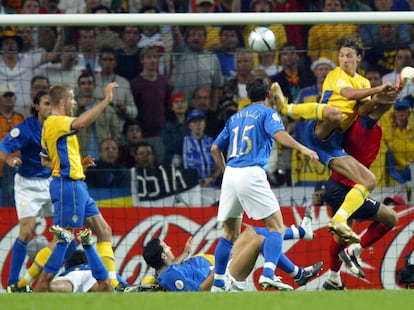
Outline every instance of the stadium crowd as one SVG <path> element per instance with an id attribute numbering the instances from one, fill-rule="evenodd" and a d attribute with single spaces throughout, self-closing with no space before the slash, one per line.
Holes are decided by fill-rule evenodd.
<path id="1" fill-rule="evenodd" d="M 358 72 L 370 79 L 372 85 L 389 81 L 396 83 L 400 69 L 413 63 L 413 26 L 384 24 L 376 25 L 292 25 L 272 24 L 267 26 L 275 33 L 276 47 L 274 51 L 261 54 L 253 53 L 248 47 L 247 38 L 251 30 L 258 25 L 231 26 L 202 26 L 174 27 L 167 26 L 83 27 L 2 27 L 0 34 L 1 64 L 0 79 L 0 108 L 8 104 L 13 108 L 7 112 L 1 112 L 1 120 L 14 119 L 13 123 L 1 122 L 1 139 L 19 120 L 29 116 L 33 98 L 37 91 L 58 83 L 66 83 L 75 88 L 79 107 L 78 115 L 103 98 L 103 89 L 108 82 L 115 81 L 119 86 L 114 92 L 112 103 L 90 128 L 79 134 L 82 152 L 102 161 L 103 143 L 112 138 L 124 154 L 114 154 L 115 160 L 110 167 L 99 165 L 101 169 L 127 169 L 136 165 L 136 143 L 144 141 L 152 146 L 156 164 L 196 170 L 201 186 L 220 186 L 220 177 L 209 152 L 209 146 L 231 115 L 248 104 L 245 87 L 247 80 L 253 76 L 265 76 L 281 85 L 283 93 L 292 102 L 301 103 L 319 101 L 324 78 L 337 64 L 337 40 L 348 34 L 360 36 L 364 46 L 364 54 Z M 375 1 L 333 0 L 316 1 L 246 0 L 223 1 L 203 0 L 182 1 L 160 0 L 123 1 L 119 0 L 49 1 L 26 0 L 22 1 L 1 1 L 0 10 L 1 14 L 130 13 L 162 13 L 279 12 L 396 11 L 411 10 L 414 5 L 412 1 L 398 0 Z M 400 98 L 404 103 L 384 117 L 382 126 L 385 133 L 384 144 L 378 160 L 377 175 L 385 174 L 381 186 L 403 184 L 408 181 L 409 165 L 413 160 L 412 134 L 414 85 L 411 81 L 402 89 Z M 311 183 L 318 181 L 294 174 L 296 153 L 276 145 L 268 170 L 268 177 L 273 186 Z M 285 118 L 287 131 L 302 142 L 303 122 Z M 128 141 L 125 125 L 134 120 L 140 134 L 133 142 Z M 99 184 L 91 178 L 90 187 L 114 185 L 110 180 Z M 406 126 L 398 125 L 394 113 L 405 119 Z M 121 152 L 114 146 L 109 152 Z M 320 179 L 328 179 L 326 173 Z M 9 172 L 4 175 L 10 180 Z"/>
<path id="2" fill-rule="evenodd" d="M 199 186 L 219 188 L 222 182 L 222 171 L 210 151 L 215 140 L 230 117 L 251 103 L 246 86 L 254 77 L 261 77 L 269 83 L 277 82 L 289 103 L 320 103 L 323 84 L 327 75 L 339 65 L 337 43 L 347 35 L 358 37 L 363 46 L 362 57 L 357 72 L 368 79 L 373 88 L 388 83 L 397 84 L 400 71 L 407 66 L 414 66 L 414 25 L 397 24 L 282 25 L 277 24 L 264 25 L 274 32 L 276 39 L 276 50 L 259 54 L 251 52 L 247 43 L 249 34 L 257 25 L 229 26 L 162 26 L 28 27 L 5 26 L 0 29 L 0 139 L 19 136 L 16 126 L 30 117 L 32 107 L 39 104 L 37 96 L 58 84 L 66 84 L 74 89 L 77 106 L 75 117 L 91 113 L 102 101 L 111 100 L 89 125 L 78 132 L 81 156 L 94 158 L 97 164 L 86 171 L 86 183 L 91 188 L 129 187 L 134 176 L 146 177 L 170 167 L 193 172 L 194 178 Z M 375 0 L 371 1 L 339 0 L 302 1 L 291 0 L 193 0 L 183 1 L 161 0 L 86 0 L 82 1 L 30 0 L 14 1 L 2 0 L 0 6 L 0 14 L 41 14 L 90 13 L 97 14 L 128 13 L 151 14 L 243 12 L 316 12 L 361 11 L 403 11 L 414 10 L 414 1 L 402 0 Z M 392 108 L 381 116 L 379 123 L 383 132 L 379 155 L 371 167 L 381 186 L 406 185 L 411 179 L 412 173 L 410 167 L 414 161 L 414 82 L 409 80 L 400 91 L 400 97 Z M 275 142 L 267 170 L 267 177 L 272 186 L 309 185 L 329 178 L 329 173 L 308 179 L 297 171 L 299 153 Z M 14 167 L 0 163 L 2 207 L 14 205 Z M 304 120 L 283 115 L 284 129 L 301 143 L 304 138 Z M 62 228 L 56 226 L 54 232 L 60 243 L 72 243 L 73 235 Z M 112 264 L 110 270 L 101 280 L 110 277 L 114 288 L 119 284 Z M 114 84 L 111 96 L 104 92 L 108 84 Z M 86 245 L 90 245 L 91 232 L 87 231 Z M 105 265 L 112 255 L 103 255 Z M 336 251 L 346 255 L 344 246 Z M 341 289 L 341 283 L 337 281 L 335 289 Z M 395 225 L 393 217 L 391 222 L 389 229 Z M 359 268 L 355 273 L 362 278 Z"/>

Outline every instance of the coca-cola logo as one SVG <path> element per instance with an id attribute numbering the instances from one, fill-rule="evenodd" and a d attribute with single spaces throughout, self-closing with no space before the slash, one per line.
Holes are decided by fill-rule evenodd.
<path id="1" fill-rule="evenodd" d="M 120 274 L 130 283 L 137 283 L 146 275 L 155 273 L 146 264 L 142 257 L 142 249 L 144 244 L 154 237 L 159 237 L 172 247 L 176 256 L 181 251 L 188 237 L 193 236 L 193 245 L 192 254 L 203 253 L 213 254 L 216 243 L 222 235 L 222 225 L 216 222 L 217 207 L 185 208 L 170 207 L 170 208 L 115 208 L 102 209 L 103 214 L 113 231 L 113 241 L 116 264 Z M 362 252 L 362 265 L 367 276 L 365 280 L 353 277 L 344 267 L 341 273 L 342 278 L 348 289 L 357 288 L 379 288 L 394 289 L 404 287 L 398 284 L 395 271 L 404 267 L 404 260 L 405 256 L 413 255 L 414 208 L 402 206 L 396 208 L 399 219 L 398 225 L 383 238 Z M 316 278 L 300 289 L 313 290 L 319 289 L 326 278 L 329 267 L 329 255 L 328 251 L 329 243 L 332 237 L 325 227 L 330 217 L 328 207 L 315 208 L 313 226 L 315 237 L 313 241 L 289 240 L 284 242 L 284 251 L 298 266 L 306 266 L 321 260 L 325 263 L 324 269 L 319 278 Z M 0 267 L 3 289 L 7 284 L 7 278 L 9 273 L 11 250 L 14 241 L 18 235 L 19 229 L 14 209 L 3 207 L 0 211 Z M 303 207 L 281 208 L 285 224 L 289 226 L 292 224 L 299 225 L 304 212 Z M 260 289 L 254 285 L 260 274 L 263 260 L 260 255 L 252 274 L 248 279 L 248 289 Z M 51 238 L 47 230 L 50 221 L 40 220 L 35 233 Z M 363 234 L 370 222 L 356 224 L 355 230 Z M 294 282 L 289 276 L 277 269 L 277 274 L 283 276 L 285 282 L 295 286 Z M 243 220 L 248 224 L 257 225 L 258 223 L 248 219 Z"/>

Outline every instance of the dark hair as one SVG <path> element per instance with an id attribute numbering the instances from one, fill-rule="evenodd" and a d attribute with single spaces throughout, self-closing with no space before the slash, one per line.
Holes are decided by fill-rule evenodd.
<path id="1" fill-rule="evenodd" d="M 161 256 L 164 251 L 164 250 L 159 239 L 155 238 L 150 241 L 144 246 L 143 253 L 143 257 L 145 261 L 147 264 L 155 269 L 158 269 L 164 265 L 164 261 L 163 261 Z"/>
<path id="2" fill-rule="evenodd" d="M 101 58 L 103 54 L 112 54 L 115 58 L 116 61 L 118 58 L 118 54 L 117 50 L 110 46 L 106 45 L 105 45 L 101 47 L 99 51 L 99 55 Z"/>
<path id="3" fill-rule="evenodd" d="M 260 77 L 254 77 L 250 79 L 249 79 L 246 85 L 246 89 L 248 96 L 252 102 L 264 101 L 266 99 L 269 87 L 267 80 L 267 79 Z"/>
<path id="4" fill-rule="evenodd" d="M 65 269 L 68 269 L 75 266 L 85 264 L 87 263 L 87 258 L 85 252 L 82 250 L 75 250 L 69 257 L 66 262 L 65 265 Z"/>
<path id="5" fill-rule="evenodd" d="M 222 35 L 223 32 L 226 31 L 232 31 L 236 32 L 237 35 L 240 30 L 240 27 L 239 26 L 231 25 L 224 25 L 222 26 L 221 26 L 219 34 Z"/>
<path id="6" fill-rule="evenodd" d="M 357 55 L 362 55 L 363 51 L 363 45 L 362 41 L 360 37 L 355 35 L 347 35 L 338 40 L 337 45 L 338 45 L 338 49 L 342 49 L 340 48 L 345 47 L 350 48 L 355 50 Z"/>
<path id="7" fill-rule="evenodd" d="M 94 85 L 96 85 L 95 75 L 91 72 L 88 71 L 90 70 L 86 70 L 82 72 L 79 76 L 77 80 L 77 84 L 79 85 L 81 79 L 86 78 L 92 77 Z"/>
<path id="8" fill-rule="evenodd" d="M 33 104 L 35 105 L 39 105 L 40 103 L 41 98 L 46 95 L 48 95 L 48 91 L 43 90 L 39 90 L 41 91 L 37 92 L 33 99 Z M 35 116 L 39 115 L 38 114 L 38 111 L 36 110 L 34 106 L 32 106 L 31 109 L 31 114 Z"/>
<path id="9" fill-rule="evenodd" d="M 122 129 L 122 133 L 125 137 L 127 132 L 130 126 L 139 126 L 141 130 L 141 126 L 139 122 L 140 121 L 134 120 L 126 120 L 124 124 Z"/>
<path id="10" fill-rule="evenodd" d="M 34 83 L 38 80 L 46 80 L 48 85 L 50 85 L 50 83 L 48 77 L 43 75 L 35 75 L 37 76 L 33 76 L 30 83 L 31 87 L 32 87 Z"/>

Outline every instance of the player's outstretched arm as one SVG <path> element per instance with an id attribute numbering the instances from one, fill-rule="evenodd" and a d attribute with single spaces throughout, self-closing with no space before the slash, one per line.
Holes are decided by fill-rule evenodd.
<path id="1" fill-rule="evenodd" d="M 277 131 L 273 136 L 275 140 L 284 146 L 287 147 L 298 150 L 299 151 L 306 156 L 309 156 L 312 162 L 316 163 L 319 159 L 317 153 L 311 150 L 298 142 L 285 131 Z"/>
<path id="2" fill-rule="evenodd" d="M 118 84 L 114 82 L 108 84 L 105 88 L 104 92 L 105 96 L 103 100 L 90 109 L 83 113 L 77 118 L 73 121 L 71 126 L 73 130 L 78 130 L 86 127 L 93 123 L 104 110 L 108 104 L 112 101 L 113 96 L 112 92 L 114 88 L 118 87 Z"/>

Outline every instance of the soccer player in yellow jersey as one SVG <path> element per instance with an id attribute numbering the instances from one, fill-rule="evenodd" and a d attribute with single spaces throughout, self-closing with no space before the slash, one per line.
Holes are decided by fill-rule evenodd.
<path id="1" fill-rule="evenodd" d="M 305 124 L 305 144 L 318 153 L 320 161 L 331 169 L 356 183 L 346 196 L 341 206 L 328 224 L 328 230 L 350 243 L 359 242 L 359 238 L 347 224 L 347 220 L 363 203 L 376 186 L 376 180 L 374 174 L 368 169 L 342 149 L 343 136 L 359 115 L 366 115 L 383 104 L 390 104 L 396 101 L 398 94 L 396 86 L 390 83 L 371 88 L 369 81 L 356 72 L 362 57 L 362 44 L 359 38 L 352 36 L 346 36 L 338 41 L 340 66 L 330 72 L 324 82 L 321 99 L 322 104 L 312 103 L 308 104 L 288 105 L 285 100 L 280 97 L 280 88 L 276 85 L 272 85 L 271 91 L 282 115 L 287 115 L 293 118 L 311 119 Z"/>
<path id="2" fill-rule="evenodd" d="M 111 240 L 112 236 L 111 229 L 100 212 L 95 202 L 90 196 L 87 189 L 84 170 L 90 166 L 94 166 L 94 160 L 89 157 L 82 159 L 80 153 L 77 132 L 93 123 L 111 101 L 113 88 L 118 87 L 117 83 L 109 83 L 106 87 L 104 93 L 104 99 L 78 117 L 72 117 L 77 104 L 73 90 L 69 85 L 57 84 L 50 88 L 49 93 L 51 109 L 51 114 L 44 123 L 41 142 L 42 146 L 42 164 L 52 169 L 52 180 L 50 186 L 50 195 L 55 208 L 52 229 L 52 233 L 56 235 L 60 241 L 55 247 L 40 276 L 35 291 L 48 291 L 50 279 L 54 277 L 59 271 L 67 248 L 72 239 L 70 231 L 83 228 L 84 225 L 92 230 L 97 236 L 96 249 L 109 273 L 114 288 L 119 284 L 116 277 L 115 263 Z"/>

